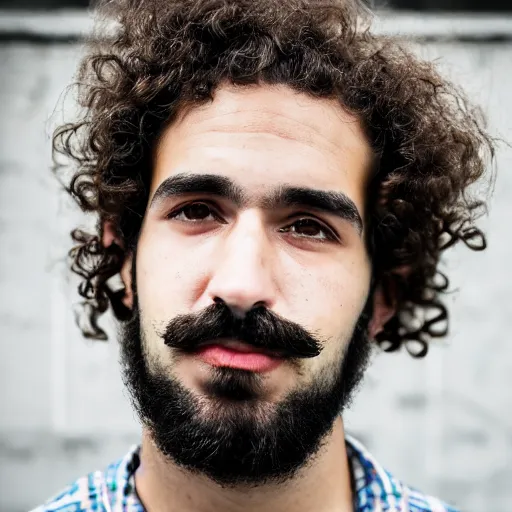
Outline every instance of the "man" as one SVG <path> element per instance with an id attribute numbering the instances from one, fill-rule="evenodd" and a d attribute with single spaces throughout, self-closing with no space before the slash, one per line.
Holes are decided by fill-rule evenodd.
<path id="1" fill-rule="evenodd" d="M 394 40 L 374 35 L 366 27 L 368 14 L 360 4 L 346 0 L 130 0 L 107 3 L 100 12 L 115 26 L 115 33 L 95 41 L 82 65 L 79 79 L 84 118 L 57 131 L 53 149 L 77 163 L 68 190 L 84 210 L 98 215 L 97 233 L 74 232 L 73 268 L 83 279 L 78 292 L 85 298 L 83 334 L 105 340 L 97 319 L 110 305 L 119 320 L 123 375 L 144 429 L 141 444 L 105 470 L 78 480 L 37 511 L 294 511 L 454 511 L 452 507 L 412 489 L 384 470 L 358 442 L 344 433 L 343 416 L 369 362 L 372 346 L 391 351 L 404 347 L 417 357 L 425 356 L 430 339 L 446 334 L 447 312 L 439 297 L 449 284 L 436 270 L 441 252 L 460 240 L 473 249 L 484 249 L 486 240 L 473 223 L 482 205 L 467 189 L 484 175 L 492 144 L 462 95 L 431 66 L 401 48 Z M 120 273 L 124 287 L 114 290 L 111 279 Z"/>

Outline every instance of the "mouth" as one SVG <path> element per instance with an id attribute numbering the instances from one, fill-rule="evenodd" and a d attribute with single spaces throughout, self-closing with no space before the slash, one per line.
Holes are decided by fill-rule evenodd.
<path id="1" fill-rule="evenodd" d="M 234 340 L 228 340 L 226 341 L 216 341 L 202 345 L 195 354 L 200 360 L 212 366 L 219 367 L 227 367 L 260 373 L 268 372 L 276 368 L 283 363 L 285 353 L 258 348 L 245 343 Z"/>

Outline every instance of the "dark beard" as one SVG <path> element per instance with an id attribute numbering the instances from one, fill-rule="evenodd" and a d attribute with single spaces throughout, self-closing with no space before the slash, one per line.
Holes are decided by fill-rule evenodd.
<path id="1" fill-rule="evenodd" d="M 212 368 L 205 396 L 198 396 L 187 389 L 155 360 L 146 357 L 143 350 L 139 312 L 137 307 L 133 318 L 121 328 L 121 352 L 124 380 L 139 416 L 160 451 L 178 465 L 192 472 L 204 474 L 220 485 L 231 487 L 241 485 L 257 486 L 267 483 L 281 483 L 292 477 L 315 456 L 332 427 L 337 416 L 347 407 L 367 368 L 371 352 L 371 343 L 367 334 L 369 315 L 367 306 L 358 322 L 343 358 L 321 372 L 307 388 L 294 391 L 279 403 L 270 403 L 259 399 L 262 380 L 260 374 L 229 368 Z M 280 349 L 286 347 L 292 352 L 285 356 L 313 357 L 312 349 L 321 345 L 299 325 L 272 316 L 274 336 L 266 342 L 269 347 Z M 190 315 L 173 320 L 162 335 L 165 343 L 176 351 L 191 349 L 204 338 L 204 324 Z M 220 337 L 227 325 L 231 329 L 235 320 L 214 309 L 201 313 L 210 319 L 205 323 Z M 258 328 L 267 324 L 269 312 L 262 312 L 262 322 L 252 319 L 252 341 L 265 339 L 258 336 Z M 216 313 L 220 323 L 216 326 L 213 317 Z M 181 329 L 173 331 L 173 324 Z"/>

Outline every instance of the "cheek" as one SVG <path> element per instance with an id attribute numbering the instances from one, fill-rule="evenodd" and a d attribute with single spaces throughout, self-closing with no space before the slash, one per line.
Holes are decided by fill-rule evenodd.
<path id="1" fill-rule="evenodd" d="M 319 270 L 304 276 L 300 283 L 301 293 L 304 297 L 303 306 L 303 314 L 313 329 L 324 334 L 328 338 L 335 337 L 353 329 L 366 302 L 369 286 L 370 275 L 365 266 L 361 266 L 356 271 L 356 266 L 344 264 L 326 267 L 323 272 Z"/>
<path id="2" fill-rule="evenodd" d="M 347 264 L 326 266 L 323 271 L 317 270 L 303 275 L 295 296 L 303 296 L 303 300 L 299 302 L 301 311 L 295 312 L 301 324 L 319 335 L 326 343 L 321 355 L 317 358 L 312 359 L 309 364 L 312 374 L 322 371 L 334 362 L 341 359 L 344 348 L 348 344 L 361 313 L 366 303 L 369 289 L 370 277 L 369 265 L 359 263 L 355 264 Z"/>
<path id="3" fill-rule="evenodd" d="M 207 276 L 208 248 L 195 246 L 193 250 L 167 233 L 165 235 L 156 232 L 147 234 L 140 240 L 137 253 L 137 287 L 139 303 L 146 314 L 156 321 L 167 321 L 177 314 L 190 312 L 198 294 L 202 289 Z"/>

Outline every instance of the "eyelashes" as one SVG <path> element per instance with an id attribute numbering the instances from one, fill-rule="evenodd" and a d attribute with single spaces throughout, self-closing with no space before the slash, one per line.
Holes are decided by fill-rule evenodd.
<path id="1" fill-rule="evenodd" d="M 294 234 L 296 236 L 304 238 L 310 238 L 323 241 L 336 241 L 337 239 L 336 235 L 328 228 L 314 219 L 309 217 L 300 217 L 291 224 L 285 227 L 279 229 L 279 232 L 290 233 Z"/>
<path id="2" fill-rule="evenodd" d="M 287 234 L 296 238 L 320 242 L 335 242 L 341 240 L 334 230 L 329 227 L 324 223 L 309 214 L 303 213 L 298 213 L 293 216 L 293 221 L 289 222 L 284 226 L 279 228 L 277 232 Z M 174 210 L 167 215 L 167 219 L 197 226 L 203 224 L 215 223 L 226 224 L 227 222 L 216 207 L 207 201 L 193 201 L 179 207 Z"/>
<path id="3" fill-rule="evenodd" d="M 205 202 L 193 202 L 185 205 L 170 213 L 166 218 L 179 220 L 183 222 L 193 222 L 195 223 L 208 221 L 208 217 L 212 218 L 209 220 L 220 220 L 220 215 L 212 207 L 212 206 Z"/>

